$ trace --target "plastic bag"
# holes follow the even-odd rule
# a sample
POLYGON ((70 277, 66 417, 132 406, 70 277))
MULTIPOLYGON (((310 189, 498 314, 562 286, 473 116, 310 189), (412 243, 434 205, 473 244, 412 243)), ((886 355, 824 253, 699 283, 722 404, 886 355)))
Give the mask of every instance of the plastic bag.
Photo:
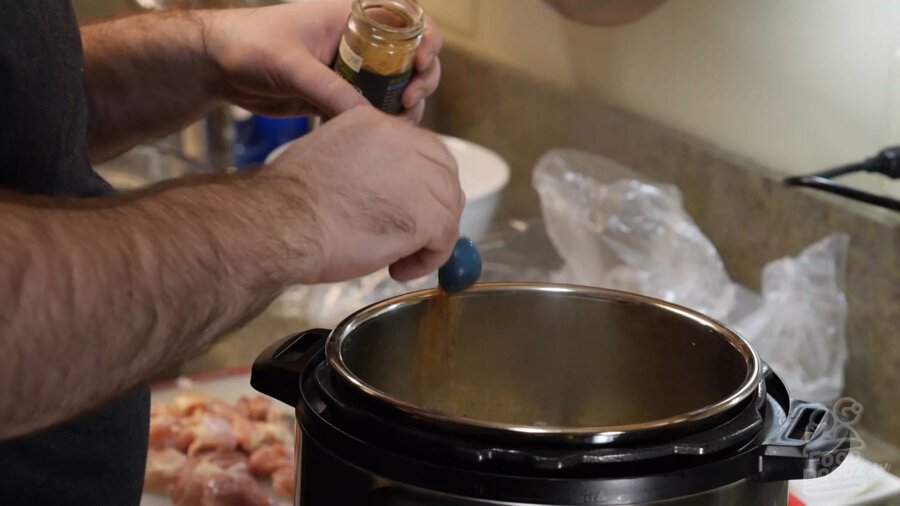
POLYGON ((779 259, 765 266, 762 277, 762 293, 763 303, 760 308, 733 325, 736 330, 751 343, 761 356, 771 365, 788 387, 794 397, 806 400, 829 403, 840 397, 844 384, 844 368, 848 355, 845 331, 847 304, 844 292, 844 276, 849 239, 845 234, 834 234, 809 247, 796 257, 779 259))
POLYGON ((735 310, 738 289, 729 277, 715 248, 683 209, 680 192, 672 185, 644 182, 637 174, 603 157, 577 151, 553 150, 541 157, 534 171, 533 184, 539 195, 548 234, 566 265, 554 278, 559 282, 605 287, 644 294, 688 307, 718 319, 724 319, 735 310))
POLYGON ((846 302, 842 287, 849 238, 844 235, 833 235, 811 246, 795 258, 783 258, 767 264, 762 274, 762 298, 731 281, 714 246, 682 209, 680 192, 671 185, 645 182, 641 176, 605 158, 578 151, 550 151, 537 163, 532 184, 539 193, 548 234, 566 265, 554 275, 554 281, 619 289, 663 299, 698 311, 729 324, 751 342, 763 358, 774 368, 796 398, 829 403, 840 396, 844 382, 844 367, 848 356, 845 332, 846 302))

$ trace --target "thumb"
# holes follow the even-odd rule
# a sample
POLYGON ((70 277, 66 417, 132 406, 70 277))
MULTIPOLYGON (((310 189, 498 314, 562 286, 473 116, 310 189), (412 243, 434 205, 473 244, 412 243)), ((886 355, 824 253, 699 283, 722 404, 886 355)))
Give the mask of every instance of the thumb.
POLYGON ((369 104, 367 100, 349 83, 341 77, 333 70, 318 61, 313 61, 304 67, 302 71, 298 72, 296 86, 309 98, 309 102, 325 115, 329 117, 334 117, 357 106, 369 104))

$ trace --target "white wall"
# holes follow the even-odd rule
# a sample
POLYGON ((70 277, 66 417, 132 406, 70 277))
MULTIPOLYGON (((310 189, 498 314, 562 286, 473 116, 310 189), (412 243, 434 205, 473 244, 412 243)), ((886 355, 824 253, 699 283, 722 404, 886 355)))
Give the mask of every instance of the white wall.
MULTIPOLYGON (((564 20, 538 0, 420 0, 443 23, 446 39, 560 84, 595 93, 604 100, 706 140, 732 152, 788 173, 810 172, 869 156, 884 146, 900 144, 900 0, 672 0, 645 19, 620 28, 587 27, 564 20)), ((870 176, 853 181, 869 188, 900 195, 900 182, 888 183, 885 178, 870 176)))

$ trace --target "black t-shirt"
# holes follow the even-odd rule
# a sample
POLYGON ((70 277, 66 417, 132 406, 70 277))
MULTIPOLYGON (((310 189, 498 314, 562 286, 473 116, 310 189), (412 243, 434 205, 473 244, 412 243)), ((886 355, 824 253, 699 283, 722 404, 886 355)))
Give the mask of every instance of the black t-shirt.
MULTIPOLYGON (((95 197, 111 193, 111 187, 94 172, 89 162, 86 137, 87 113, 82 79, 83 61, 78 27, 68 0, 0 0, 0 188, 31 195, 63 195, 71 197, 95 197)), ((145 388, 82 418, 36 434, 0 442, 0 505, 51 505, 120 506, 137 505, 140 499, 148 435, 149 391, 145 388)), ((35 374, 54 375, 53 370, 34 363, 35 374)))

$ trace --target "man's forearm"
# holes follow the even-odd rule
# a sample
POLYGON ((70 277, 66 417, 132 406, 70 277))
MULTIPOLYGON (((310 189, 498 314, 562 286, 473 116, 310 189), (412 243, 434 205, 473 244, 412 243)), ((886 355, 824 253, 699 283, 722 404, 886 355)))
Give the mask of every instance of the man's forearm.
MULTIPOLYGON (((244 212, 259 209, 258 199, 265 198, 268 206, 277 210, 278 193, 257 191, 253 177, 242 179, 206 179, 137 198, 53 205, 53 201, 0 204, 0 345, 6 360, 0 371, 0 440, 56 424, 113 399, 164 367, 193 353, 264 308, 286 283, 299 281, 285 274, 303 272, 309 259, 302 252, 316 243, 305 237, 272 237, 273 231, 282 230, 273 220, 281 219, 277 212, 244 212)), ((293 216, 284 215, 302 228, 303 219, 292 204, 293 216)))
POLYGON ((188 124, 221 103, 216 89, 217 71, 208 61, 205 49, 206 20, 202 12, 174 11, 163 13, 140 15, 82 27, 85 63, 84 84, 89 108, 88 133, 91 156, 95 162, 105 160, 145 140, 162 136, 188 124))

